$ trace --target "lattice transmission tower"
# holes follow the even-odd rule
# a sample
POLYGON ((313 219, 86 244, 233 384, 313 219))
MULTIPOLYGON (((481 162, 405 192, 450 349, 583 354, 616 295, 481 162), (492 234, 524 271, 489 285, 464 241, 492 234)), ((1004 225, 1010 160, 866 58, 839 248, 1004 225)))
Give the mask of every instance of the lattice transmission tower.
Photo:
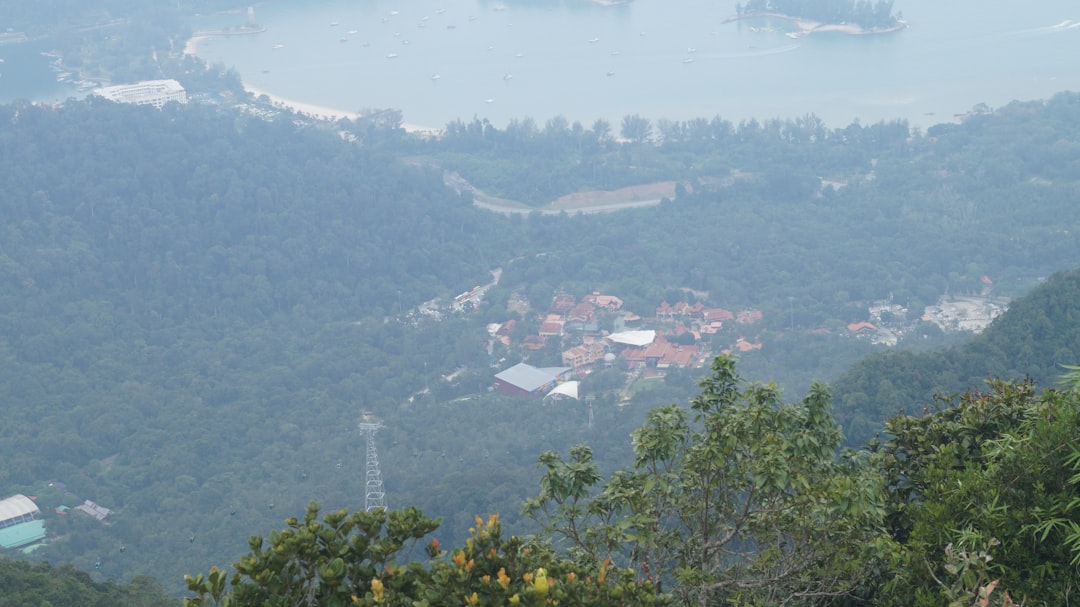
POLYGON ((383 486, 377 452, 374 438, 377 431, 383 426, 379 423, 362 422, 357 426, 364 435, 366 442, 366 455, 365 504, 365 511, 370 511, 379 508, 386 508, 385 494, 383 486))

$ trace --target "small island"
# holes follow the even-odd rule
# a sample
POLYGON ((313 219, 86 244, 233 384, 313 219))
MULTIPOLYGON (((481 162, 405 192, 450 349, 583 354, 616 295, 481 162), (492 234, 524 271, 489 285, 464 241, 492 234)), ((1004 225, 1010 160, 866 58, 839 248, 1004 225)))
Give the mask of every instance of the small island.
POLYGON ((730 22, 746 18, 769 17, 794 21, 799 30, 786 34, 790 37, 797 38, 816 32, 835 31, 853 35, 878 34, 896 32, 908 26, 899 13, 893 13, 893 0, 749 0, 736 3, 736 14, 725 21, 730 22))

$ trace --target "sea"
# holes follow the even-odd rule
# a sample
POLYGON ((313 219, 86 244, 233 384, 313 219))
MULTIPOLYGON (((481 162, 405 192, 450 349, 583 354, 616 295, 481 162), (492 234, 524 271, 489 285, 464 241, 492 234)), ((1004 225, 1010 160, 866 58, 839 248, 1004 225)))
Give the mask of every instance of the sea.
MULTIPOLYGON (((1064 90, 1080 90, 1080 4, 1073 0, 1044 0, 1023 4, 1002 0, 895 0, 894 7, 909 26, 896 33, 861 36, 823 32, 795 38, 796 25, 783 19, 759 18, 730 21, 736 3, 711 0, 635 0, 611 7, 586 0, 268 0, 239 13, 192 18, 194 30, 212 30, 254 22, 266 28, 261 34, 198 39, 195 52, 206 61, 235 68, 249 85, 282 98, 352 112, 391 108, 401 110, 405 122, 437 129, 454 120, 486 120, 499 127, 530 117, 541 129, 550 118, 560 117, 589 126, 598 118, 611 122, 616 132, 624 116, 637 115, 654 121, 720 117, 735 122, 816 115, 832 128, 901 118, 920 128, 955 120, 982 103, 992 109, 1014 100, 1042 99, 1064 90)), ((0 79, 0 101, 7 100, 5 81, 0 79)))

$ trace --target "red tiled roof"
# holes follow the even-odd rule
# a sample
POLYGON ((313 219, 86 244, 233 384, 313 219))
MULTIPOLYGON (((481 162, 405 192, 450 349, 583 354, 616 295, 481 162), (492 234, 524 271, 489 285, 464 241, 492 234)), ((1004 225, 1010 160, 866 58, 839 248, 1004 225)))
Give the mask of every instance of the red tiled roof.
POLYGON ((735 319, 734 313, 722 308, 713 308, 711 309, 706 309, 702 311, 702 318, 708 321, 718 320, 725 321, 730 321, 735 319))

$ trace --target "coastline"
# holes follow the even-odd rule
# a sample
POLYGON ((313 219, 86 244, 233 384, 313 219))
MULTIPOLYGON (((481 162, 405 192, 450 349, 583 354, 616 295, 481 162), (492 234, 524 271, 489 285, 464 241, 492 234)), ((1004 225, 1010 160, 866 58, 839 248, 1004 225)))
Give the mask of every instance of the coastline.
MULTIPOLYGON (((313 119, 333 122, 340 120, 356 120, 362 117, 359 113, 283 97, 254 86, 246 82, 242 82, 244 90, 255 98, 266 96, 272 106, 298 114, 307 116, 313 119)), ((243 31, 234 30, 230 31, 211 31, 195 32, 185 43, 183 55, 198 56, 200 42, 221 35, 236 35, 258 33, 254 30, 247 30, 243 31)), ((441 134, 442 130, 425 126, 402 122, 401 127, 408 133, 419 133, 435 136, 441 134)), ((259 31, 264 31, 261 27, 259 31)))
POLYGON ((810 20, 781 13, 767 12, 753 12, 730 16, 722 23, 732 23, 743 19, 758 18, 775 18, 794 22, 798 31, 785 34, 790 38, 800 38, 814 33, 827 32, 838 32, 850 35, 873 35, 894 33, 905 29, 910 25, 905 21, 899 20, 892 26, 885 28, 865 28, 857 24, 844 22, 838 23, 826 23, 810 20))
MULTIPOLYGON (((286 110, 318 120, 334 122, 340 120, 354 120, 361 119, 362 115, 358 112, 354 112, 291 99, 280 96, 251 85, 243 82, 244 90, 256 98, 264 96, 269 99, 270 105, 280 109, 286 110)), ((421 133, 431 135, 438 135, 442 130, 403 122, 400 127, 409 133, 421 133)))

